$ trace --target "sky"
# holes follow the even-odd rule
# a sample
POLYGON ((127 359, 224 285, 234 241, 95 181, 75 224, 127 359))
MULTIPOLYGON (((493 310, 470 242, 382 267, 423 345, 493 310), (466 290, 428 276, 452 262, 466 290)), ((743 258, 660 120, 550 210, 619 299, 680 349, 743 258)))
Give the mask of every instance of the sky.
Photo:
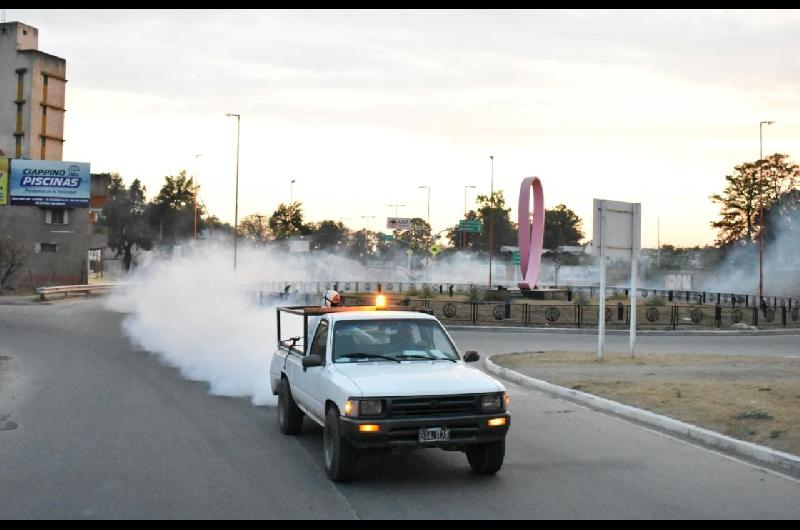
POLYGON ((199 178, 202 200, 212 214, 233 223, 236 174, 236 120, 225 113, 241 114, 239 216, 272 213, 280 202, 302 201, 306 220, 339 219, 352 228, 384 229, 397 204, 400 217, 427 217, 428 190, 433 231, 445 230, 463 215, 465 194, 470 208, 477 194, 502 189, 516 221, 520 181, 537 175, 543 182, 546 209, 564 203, 582 217, 587 240, 592 238, 592 198, 642 203, 642 245, 653 247, 660 243, 687 246, 713 244, 715 234, 710 224, 720 210, 708 197, 722 191, 734 166, 759 157, 759 121, 775 120, 764 128, 763 150, 800 157, 800 11, 556 11, 470 10, 404 11, 321 10, 193 11, 9 10, 5 16, 39 28, 39 49, 68 60, 64 160, 91 162, 93 172, 118 172, 128 182, 138 177, 153 197, 165 178, 184 169, 199 178))

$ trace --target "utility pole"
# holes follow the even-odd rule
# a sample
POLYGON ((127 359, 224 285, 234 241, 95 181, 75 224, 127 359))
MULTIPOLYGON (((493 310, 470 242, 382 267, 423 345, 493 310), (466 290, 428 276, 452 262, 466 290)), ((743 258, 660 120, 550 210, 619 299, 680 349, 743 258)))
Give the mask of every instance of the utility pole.
POLYGON ((657 262, 659 270, 661 266, 661 255, 660 234, 660 213, 658 214, 657 229, 657 241, 658 251, 657 256, 658 262, 657 262))
POLYGON ((239 188, 239 164, 240 142, 240 114, 227 113, 226 116, 231 117, 237 117, 237 136, 236 159, 236 175, 235 198, 235 213, 234 236, 234 271, 236 271, 237 265, 237 251, 238 229, 238 210, 239 188))
MULTIPOLYGON (((764 257, 764 232, 765 228, 763 202, 763 192, 759 189, 760 232, 759 237, 759 303, 763 298, 763 279, 764 257)), ((759 157, 759 179, 761 186, 758 188, 763 188, 763 125, 771 125, 775 121, 761 121, 759 125, 760 150, 759 157)))

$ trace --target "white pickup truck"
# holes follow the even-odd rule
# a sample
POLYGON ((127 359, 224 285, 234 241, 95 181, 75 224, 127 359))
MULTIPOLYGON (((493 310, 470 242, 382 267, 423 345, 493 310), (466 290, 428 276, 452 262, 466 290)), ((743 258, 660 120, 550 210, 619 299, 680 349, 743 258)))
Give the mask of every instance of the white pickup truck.
POLYGON ((280 429, 286 435, 298 434, 305 415, 324 428, 324 460, 327 473, 332 481, 348 480, 353 476, 359 455, 369 451, 405 447, 431 447, 465 452, 472 469, 479 474, 494 474, 501 468, 505 453, 505 438, 510 426, 507 395, 503 385, 479 370, 464 365, 479 359, 477 352, 467 352, 462 359, 450 336, 435 317, 419 310, 377 307, 304 307, 278 307, 278 345, 270 366, 271 387, 279 402, 278 417, 280 429))

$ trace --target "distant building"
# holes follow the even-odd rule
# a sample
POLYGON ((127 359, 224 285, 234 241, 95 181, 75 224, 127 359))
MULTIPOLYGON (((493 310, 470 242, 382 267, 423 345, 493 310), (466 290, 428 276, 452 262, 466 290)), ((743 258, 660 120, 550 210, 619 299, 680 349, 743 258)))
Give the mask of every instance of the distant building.
POLYGON ((0 23, 0 106, 0 148, 8 158, 23 158, 45 160, 62 160, 65 106, 66 60, 38 50, 38 29, 18 22, 0 23))
POLYGON ((67 178, 76 170, 75 190, 64 193, 63 181, 42 180, 25 190, 21 179, 12 177, 16 168, 31 166, 32 161, 62 161, 64 135, 66 60, 38 50, 38 29, 18 22, 0 23, 0 154, 0 171, 4 172, 0 186, 0 244, 14 242, 21 244, 28 255, 26 262, 5 287, 29 289, 50 284, 70 284, 87 283, 90 271, 98 269, 91 262, 101 260, 108 239, 102 228, 95 225, 108 193, 108 175, 89 175, 88 164, 67 163, 50 167, 47 162, 37 162, 42 176, 63 166, 67 178), (46 189, 39 198, 35 190, 46 189))

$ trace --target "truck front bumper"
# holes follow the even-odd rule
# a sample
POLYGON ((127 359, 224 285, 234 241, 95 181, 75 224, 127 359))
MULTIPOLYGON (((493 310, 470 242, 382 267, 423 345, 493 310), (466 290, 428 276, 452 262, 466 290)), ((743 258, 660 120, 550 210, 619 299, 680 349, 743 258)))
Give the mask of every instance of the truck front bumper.
POLYGON ((364 418, 356 419, 344 417, 339 417, 340 433, 350 446, 363 450, 402 447, 434 447, 457 450, 466 448, 471 445, 502 441, 505 437, 510 426, 510 415, 507 411, 502 413, 451 417, 389 419, 370 419, 364 418), (445 428, 449 430, 449 441, 421 442, 419 438, 420 429, 445 428), (377 426, 377 430, 369 432, 361 432, 358 427, 362 425, 377 426), (505 420, 504 425, 490 426, 490 420, 505 420))

